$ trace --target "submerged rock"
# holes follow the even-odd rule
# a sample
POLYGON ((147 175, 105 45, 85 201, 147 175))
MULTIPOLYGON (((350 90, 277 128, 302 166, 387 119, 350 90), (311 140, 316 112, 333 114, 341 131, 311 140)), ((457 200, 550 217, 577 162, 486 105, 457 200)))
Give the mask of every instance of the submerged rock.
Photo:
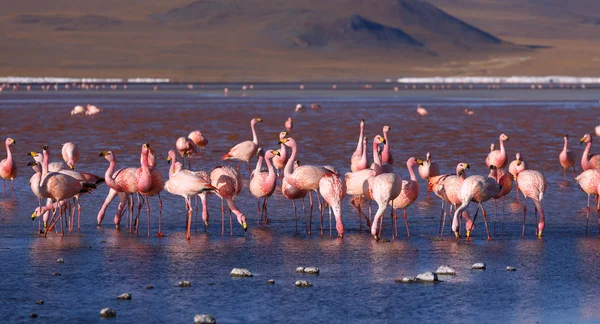
POLYGON ((188 281, 179 281, 178 284, 179 287, 190 287, 191 285, 192 284, 188 281))
POLYGON ((296 287, 311 287, 312 285, 312 283, 308 281, 304 280, 297 280, 295 283, 296 287))
POLYGON ((296 270, 297 273, 312 274, 318 274, 320 273, 320 269, 316 267, 297 267, 296 270))
POLYGON ((103 308, 100 312, 100 316, 105 317, 115 317, 116 315, 116 310, 109 308, 103 308))
POLYGON ((39 304, 40 305, 44 304, 44 301, 40 299, 41 300, 36 300, 36 304, 39 304))
POLYGON ((416 282, 417 280, 416 278, 412 276, 407 276, 409 277, 403 277, 405 278, 394 280, 398 283, 409 283, 416 282))
POLYGON ((197 324, 216 324, 216 320, 213 315, 205 314, 196 314, 194 317, 194 323, 197 324))
POLYGON ((145 289, 151 289, 155 288, 151 285, 147 285, 146 287, 145 285, 145 289))
POLYGON ((117 299, 122 300, 131 300, 132 298, 131 294, 129 293, 124 293, 122 294, 118 296, 117 295, 117 299))
POLYGON ((267 281, 267 284, 275 284, 275 281, 272 279, 271 279, 267 281))
POLYGON ((443 265, 439 267, 438 268, 435 273, 439 275, 456 275, 456 270, 453 268, 447 265, 443 265))
POLYGON ((52 275, 53 276, 61 276, 61 274, 57 272, 53 272, 52 275))
POLYGON ((304 267, 297 267, 296 270, 297 273, 304 273, 304 267))
POLYGON ((507 266, 506 270, 509 271, 516 271, 517 269, 513 267, 509 266, 507 266))
POLYGON ((485 263, 475 263, 474 265, 473 263, 472 269, 481 270, 485 270, 486 268, 486 267, 485 263))
POLYGON ((39 316, 35 313, 32 313, 28 316, 31 318, 36 318, 39 316))
POLYGON ((59 258, 55 261, 58 263, 64 263, 64 259, 63 258, 59 258))
POLYGON ((438 277, 436 273, 430 272, 426 272, 416 276, 416 278, 418 281, 427 282, 433 282, 438 281, 438 277))
POLYGON ((235 277, 251 277, 253 276, 251 272, 248 269, 244 268, 235 268, 231 270, 230 276, 235 277))

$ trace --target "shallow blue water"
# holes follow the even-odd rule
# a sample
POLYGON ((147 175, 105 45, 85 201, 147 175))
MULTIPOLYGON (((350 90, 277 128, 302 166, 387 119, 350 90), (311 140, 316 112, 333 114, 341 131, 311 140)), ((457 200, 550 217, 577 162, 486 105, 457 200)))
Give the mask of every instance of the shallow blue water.
MULTIPOLYGON (((15 197, 0 195, 0 306, 3 322, 30 322, 29 313, 39 314, 38 322, 100 322, 99 312, 104 306, 117 309, 117 322, 192 322, 194 313, 212 313, 220 323, 257 322, 359 322, 363 323, 435 321, 466 322, 599 322, 600 310, 595 306, 600 274, 595 269, 600 253, 595 211, 591 216, 590 236, 585 237, 585 196, 570 178, 565 182, 557 158, 562 146, 562 134, 567 132, 573 136, 571 148, 581 155, 578 139, 598 123, 594 114, 600 94, 597 90, 573 91, 378 92, 287 91, 243 93, 230 91, 228 98, 217 92, 127 92, 0 93, 1 134, 15 138, 20 174, 14 183, 15 197), (373 137, 386 124, 391 125, 390 138, 398 174, 409 176, 402 162, 413 156, 422 157, 429 150, 447 173, 459 162, 468 162, 472 167, 468 174, 487 174, 484 162, 489 146, 502 131, 511 137, 507 145, 510 161, 519 150, 531 168, 543 171, 550 184, 544 203, 547 220, 543 239, 534 238, 533 214, 529 212, 525 239, 521 237, 522 206, 515 203, 514 191, 507 198, 504 236, 498 224, 492 242, 485 241, 485 227, 479 217, 472 242, 450 238, 448 226, 442 240, 437 239, 440 209, 437 197, 426 198, 426 183, 420 179, 420 199, 407 210, 412 237, 407 239, 401 224, 399 240, 377 242, 366 232, 360 233, 356 215, 347 198, 344 205, 345 238, 330 237, 327 216, 324 236, 318 235, 318 220, 313 222, 313 236, 307 235, 300 207, 299 230, 296 234, 291 204, 277 191, 269 203, 270 224, 266 227, 256 225, 256 201, 245 188, 235 202, 248 217, 250 228, 246 235, 236 223, 231 238, 227 221, 225 238, 221 237, 220 201, 214 196, 209 199, 211 224, 206 233, 200 221, 190 241, 185 240, 183 199, 163 193, 163 238, 157 238, 157 200, 152 198, 152 237, 146 238, 146 217, 142 211, 140 234, 129 234, 125 228, 118 232, 112 225, 115 203, 109 210, 101 228, 96 227, 96 215, 108 190, 105 185, 83 200, 81 231, 62 236, 52 232, 46 239, 37 235, 38 223, 31 223, 30 214, 38 204, 27 183, 31 174, 26 153, 48 143, 57 161, 62 142, 76 141, 82 149, 78 169, 103 175, 107 162, 97 152, 110 149, 117 153, 119 166, 138 166, 140 145, 148 141, 156 149, 159 169, 167 171, 166 154, 177 138, 199 128, 209 138, 209 146, 193 164, 194 169, 211 170, 230 146, 250 138, 249 119, 260 116, 266 121, 257 127, 260 141, 268 148, 276 148, 277 135, 288 115, 296 119, 292 135, 299 144, 299 158, 303 163, 334 165, 345 173, 358 136, 358 120, 367 119, 366 136, 373 137), (444 282, 433 285, 401 285, 393 279, 434 270, 444 263, 457 268, 457 277, 440 277, 444 282), (104 111, 96 117, 72 117, 68 115, 74 104, 96 103, 104 111), (255 274, 253 278, 233 279, 228 276, 233 267, 246 267, 255 274), (321 111, 293 112, 296 103, 321 103, 321 111), (297 266, 318 266, 322 273, 317 276, 295 274, 297 266), (301 290, 293 285, 297 279, 309 279, 315 286, 301 290), (430 115, 423 119, 413 111, 418 103, 429 109, 430 115), (132 301, 119 301, 114 298, 125 291, 133 294, 132 301), (486 262, 486 271, 470 270, 474 262, 486 262), (191 288, 176 287, 180 280, 191 280, 191 288), (465 106, 476 111, 474 116, 463 115, 465 106), (507 265, 517 267, 517 272, 506 272, 507 265), (266 285, 267 279, 275 279, 275 285, 266 285), (44 299, 44 305, 34 304, 37 299, 44 299)), ((383 238, 392 236, 389 216, 385 220, 383 238)), ((494 202, 485 203, 492 224, 494 202)), ((249 176, 243 164, 242 175, 249 176)))

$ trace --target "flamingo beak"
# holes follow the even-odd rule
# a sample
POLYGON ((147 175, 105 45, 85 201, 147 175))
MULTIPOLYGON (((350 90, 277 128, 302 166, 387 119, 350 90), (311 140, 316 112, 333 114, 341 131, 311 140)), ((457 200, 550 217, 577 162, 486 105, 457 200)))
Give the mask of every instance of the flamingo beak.
POLYGON ((284 143, 284 145, 287 141, 287 139, 286 138, 282 138, 281 140, 280 138, 278 145, 280 143, 284 143))
POLYGON ((27 165, 29 167, 38 165, 37 164, 37 162, 29 162, 27 165))
POLYGON ((272 151, 273 154, 277 156, 280 156, 281 155, 279 151, 280 150, 276 150, 272 151))
POLYGON ((422 166, 423 166, 423 160, 417 159, 416 160, 417 164, 418 164, 422 166))
POLYGON ((538 238, 541 238, 542 236, 542 231, 540 231, 542 230, 538 231, 538 238))
POLYGON ((48 146, 46 145, 45 145, 41 148, 44 150, 48 150, 48 146))
POLYGON ((455 235, 457 239, 460 239, 460 234, 457 232, 455 232, 455 235))
POLYGON ((34 211, 31 216, 32 220, 33 222, 37 216, 37 213, 34 211))
POLYGON ((169 165, 171 164, 171 158, 169 155, 169 158, 168 156, 166 160, 169 165))
POLYGON ((205 226, 208 227, 209 227, 209 222, 208 221, 204 221, 205 226))
POLYGON ((580 145, 584 143, 586 139, 585 137, 584 137, 580 139, 580 145))
POLYGON ((98 156, 100 157, 105 156, 107 155, 105 151, 101 151, 103 152, 100 152, 98 156))
POLYGON ((466 233, 466 237, 468 237, 468 239, 471 235, 471 230, 467 230, 466 233))
POLYGON ((245 232, 247 232, 248 227, 246 222, 243 222, 242 225, 245 232))
POLYGON ((69 167, 72 171, 73 170, 75 169, 73 165, 69 165, 69 167))
POLYGON ((119 230, 120 228, 120 224, 115 224, 116 229, 119 230))
POLYGON ((35 157, 37 154, 38 153, 32 151, 26 154, 30 156, 32 157, 35 157))
POLYGON ((466 169, 470 169, 470 165, 466 163, 466 169))
POLYGON ((257 123, 258 122, 262 122, 263 121, 262 118, 256 118, 257 123))

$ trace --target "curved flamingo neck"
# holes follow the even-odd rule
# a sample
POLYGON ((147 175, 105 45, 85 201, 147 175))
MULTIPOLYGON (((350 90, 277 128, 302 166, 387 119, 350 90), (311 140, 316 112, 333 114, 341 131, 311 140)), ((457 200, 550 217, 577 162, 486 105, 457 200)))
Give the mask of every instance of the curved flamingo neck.
POLYGON ((368 164, 367 159, 367 145, 365 141, 363 139, 362 149, 361 160, 361 164, 365 165, 366 166, 368 164))
POLYGON ((287 151, 285 147, 285 144, 281 143, 280 146, 280 159, 286 161, 287 157, 287 151))
POLYGON ((292 151, 290 156, 285 166, 284 171, 284 177, 288 177, 292 175, 292 166, 294 162, 296 159, 297 150, 296 145, 294 142, 293 144, 288 147, 290 147, 292 151))
POLYGON ((148 150, 142 150, 141 155, 140 161, 142 170, 147 171, 149 171, 148 156, 148 150))
POLYGON ((261 171, 263 159, 263 156, 259 156, 258 159, 258 161, 255 168, 254 173, 254 174, 258 174, 261 171))
POLYGON ((113 160, 109 161, 109 165, 105 173, 105 181, 108 187, 112 188, 116 187, 116 183, 114 178, 112 177, 115 167, 116 163, 116 159, 114 159, 114 154, 113 156, 113 160))
POLYGON ((500 150, 501 154, 503 154, 504 156, 505 152, 504 141, 502 138, 499 140, 500 146, 500 150))
POLYGON ((591 149, 592 143, 591 138, 590 140, 587 144, 585 149, 582 155, 581 164, 582 164, 582 168, 585 170, 589 169, 589 164, 588 155, 591 149))
POLYGON ((568 140, 565 136, 564 140, 564 144, 563 151, 566 153, 568 149, 568 140))
POLYGON ((267 165, 268 170, 267 183, 271 183, 271 182, 275 181, 276 174, 275 173, 274 168, 272 164, 272 160, 273 156, 267 157, 265 155, 265 161, 267 165))
POLYGON ((415 166, 416 165, 407 164, 408 169, 410 176, 411 181, 412 181, 416 182, 417 180, 416 176, 413 169, 415 166))
POLYGON ((49 158, 48 153, 46 150, 43 150, 42 171, 42 178, 44 178, 48 173, 48 162, 49 158))
POLYGON ((8 143, 5 143, 7 154, 7 164, 12 164, 13 161, 10 146, 8 143))
POLYGON ((252 122, 251 125, 252 132, 253 136, 253 138, 252 142, 257 145, 259 145, 259 143, 257 135, 255 129, 255 122, 252 122))
POLYGON ((389 163, 389 143, 387 135, 387 132, 384 132, 384 138, 386 142, 384 145, 384 147, 382 153, 382 159, 384 163, 389 163))
POLYGON ((362 154, 363 152, 363 148, 362 144, 363 138, 364 128, 364 124, 361 124, 360 127, 360 132, 358 141, 356 149, 356 152, 362 154))
POLYGON ((173 177, 172 176, 175 172, 175 166, 177 161, 176 158, 176 154, 171 154, 169 151, 169 154, 171 158, 171 163, 169 167, 169 178, 173 177))
POLYGON ((376 141, 374 139, 373 144, 373 152, 374 166, 374 170, 377 175, 379 175, 382 171, 381 162, 378 151, 378 145, 376 141))

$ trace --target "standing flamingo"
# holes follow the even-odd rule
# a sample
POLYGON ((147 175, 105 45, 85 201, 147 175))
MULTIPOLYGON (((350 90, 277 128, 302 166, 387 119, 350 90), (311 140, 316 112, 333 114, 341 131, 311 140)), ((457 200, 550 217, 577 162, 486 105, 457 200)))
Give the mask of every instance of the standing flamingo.
POLYGON ((176 141, 176 148, 178 152, 182 157, 183 158, 188 157, 188 168, 191 168, 191 165, 190 156, 196 154, 196 146, 192 140, 188 138, 184 137, 179 137, 176 141))
MULTIPOLYGON (((488 240, 491 240, 488 227, 486 211, 483 207, 482 203, 491 199, 499 193, 501 188, 495 180, 491 178, 478 175, 474 175, 465 179, 462 184, 460 190, 461 206, 455 210, 452 226, 452 229, 458 239, 460 235, 458 231, 458 216, 467 208, 471 201, 478 203, 478 208, 473 220, 473 223, 469 229, 467 227, 466 236, 470 237, 471 232, 474 228, 474 222, 477 216, 477 211, 481 208, 484 219, 488 240)), ((493 165, 489 167, 494 170, 497 168, 493 165)))
POLYGON ((211 182, 202 179, 200 176, 193 172, 188 170, 180 170, 175 173, 176 155, 174 151, 170 150, 168 154, 168 159, 171 163, 169 174, 169 179, 165 182, 164 187, 169 193, 183 197, 186 203, 187 221, 187 230, 186 237, 189 241, 191 237, 191 223, 193 211, 190 198, 204 192, 217 189, 209 183, 211 182))
MULTIPOLYGON (((456 164, 456 174, 448 174, 431 177, 428 184, 429 190, 433 191, 436 195, 442 199, 442 202, 446 202, 451 205, 450 211, 451 213, 459 207, 462 203, 462 199, 460 195, 460 191, 462 184, 466 178, 466 170, 470 168, 469 164, 464 162, 456 164)), ((466 229, 474 228, 474 225, 467 210, 463 210, 461 215, 465 220, 466 229)), ((446 213, 443 203, 440 224, 440 235, 443 236, 444 226, 445 228, 446 213)), ((417 163, 419 164, 423 163, 423 161, 416 159, 417 163)))
POLYGON ((517 173, 517 182, 524 196, 524 208, 522 236, 524 236, 526 211, 526 202, 527 198, 531 198, 535 205, 535 215, 537 221, 537 212, 539 211, 540 216, 536 230, 537 237, 542 237, 542 232, 545 227, 545 216, 542 204, 543 197, 547 187, 547 183, 545 177, 541 172, 533 170, 525 170, 517 173))
MULTIPOLYGON (((499 169, 495 170, 490 170, 489 178, 491 177, 500 185, 501 189, 499 193, 494 197, 494 209, 493 232, 495 236, 496 215, 497 213, 496 205, 496 201, 506 196, 511 192, 513 185, 514 178, 513 178, 512 174, 508 172, 503 169, 499 169)), ((502 226, 501 230, 503 234, 504 208, 506 204, 503 204, 502 216, 501 225, 502 226)), ((505 197, 503 202, 505 203, 505 197)))
POLYGON ((116 228, 120 229, 120 217, 126 200, 129 207, 130 217, 130 232, 132 231, 133 203, 133 197, 132 195, 137 193, 136 184, 135 186, 137 169, 133 167, 119 169, 115 173, 116 162, 117 159, 115 154, 111 151, 103 151, 98 155, 103 157, 110 163, 105 173, 105 181, 111 190, 97 216, 98 226, 100 226, 106 209, 112 200, 118 194, 121 201, 120 201, 117 214, 119 217, 116 216, 114 220, 116 228))
MULTIPOLYGON (((285 144, 280 142, 280 144, 279 155, 274 156, 272 161, 273 163, 274 168, 275 167, 278 174, 279 178, 283 178, 283 170, 287 162, 288 156, 285 144)), ((279 141, 287 136, 287 132, 283 131, 285 132, 280 132, 279 137, 279 141)))
MULTIPOLYGON (((426 156, 426 160, 418 167, 418 172, 421 178, 427 181, 432 177, 439 176, 440 172, 438 163, 431 160, 431 156, 430 152, 427 152, 426 156)), ((428 197, 431 191, 430 186, 428 186, 428 197)))
POLYGON ((251 126, 253 137, 253 141, 246 141, 242 142, 231 148, 229 152, 222 157, 222 160, 226 160, 230 159, 239 160, 238 171, 240 168, 241 162, 247 162, 248 168, 248 172, 250 172, 250 160, 257 152, 259 145, 259 141, 255 130, 255 126, 257 122, 262 122, 262 118, 253 118, 251 121, 251 126))
MULTIPOLYGON (((296 168, 292 172, 292 165, 296 158, 297 150, 297 145, 294 139, 290 137, 279 140, 292 149, 292 152, 284 169, 284 176, 287 180, 289 184, 301 190, 312 190, 316 192, 317 200, 318 198, 321 218, 321 231, 322 229, 323 208, 322 206, 318 191, 319 189, 319 181, 324 175, 332 173, 332 171, 323 167, 310 165, 302 165, 296 168)), ((310 207, 309 234, 312 229, 312 212, 313 204, 311 195, 309 195, 310 201, 310 207)))
POLYGON ((378 209, 374 217, 371 229, 371 234, 374 236, 375 240, 379 240, 380 234, 380 230, 378 233, 380 220, 384 214, 386 209, 390 202, 394 200, 400 193, 402 189, 402 178, 398 175, 394 173, 382 173, 373 178, 370 187, 373 200, 375 200, 378 205, 378 209))
MULTIPOLYGON (((163 190, 165 181, 162 172, 155 168, 150 166, 148 159, 150 144, 145 142, 142 146, 140 161, 141 161, 141 167, 136 170, 135 186, 137 191, 145 198, 147 208, 148 222, 148 237, 150 237, 150 205, 148 199, 151 196, 157 195, 159 199, 159 228, 157 236, 161 237, 162 235, 161 227, 162 215, 162 201, 159 193, 163 190)), ((138 215, 141 208, 141 204, 138 204, 138 215)), ((137 218, 136 220, 136 233, 137 231, 137 218)))
POLYGON ((268 224, 267 203, 269 198, 275 190, 276 184, 276 175, 271 162, 274 156, 279 156, 279 151, 268 150, 264 155, 264 159, 268 168, 268 172, 261 172, 260 165, 257 164, 256 170, 252 173, 249 188, 253 196, 257 197, 257 205, 258 219, 259 225, 263 212, 265 215, 265 224, 268 224), (260 199, 263 198, 262 213, 260 206, 260 199))
MULTIPOLYGON (((323 198, 332 209, 336 220, 336 229, 339 237, 343 237, 344 231, 344 227, 342 219, 342 206, 341 204, 346 194, 345 183, 337 173, 333 173, 331 174, 326 174, 319 180, 319 192, 323 197, 323 198)), ((331 234, 331 213, 330 215, 330 236, 331 234)))
POLYGON ((293 122, 292 117, 288 117, 284 124, 285 127, 288 132, 290 132, 293 127, 293 122))
MULTIPOLYGON (((582 191, 584 191, 588 196, 588 200, 586 212, 586 236, 588 233, 588 229, 590 206, 590 196, 592 195, 599 196, 598 187, 600 184, 600 170, 596 169, 590 169, 585 171, 578 175, 575 179, 582 191)), ((600 237, 600 231, 599 234, 600 237)))
POLYGON ((414 168, 418 165, 416 159, 417 158, 412 157, 407 160, 406 165, 410 175, 410 180, 402 180, 402 188, 400 194, 394 199, 390 203, 393 209, 393 214, 395 233, 395 237, 398 237, 397 222, 397 209, 404 209, 404 220, 407 232, 407 237, 410 237, 409 226, 408 228, 406 208, 412 204, 418 197, 419 188, 418 183, 416 176, 414 172, 414 168))
POLYGON ((191 140, 198 148, 202 148, 202 149, 206 147, 208 143, 208 139, 198 130, 197 130, 190 132, 190 133, 187 138, 191 140))
POLYGON ((581 164, 583 172, 590 169, 596 169, 600 168, 600 155, 596 154, 591 154, 590 152, 592 144, 592 138, 590 134, 586 134, 580 139, 580 144, 587 143, 586 147, 582 155, 581 164))
POLYGON ((563 149, 559 155, 559 161, 564 170, 564 180, 566 180, 566 170, 571 167, 573 167, 574 176, 576 176, 576 171, 574 166, 575 164, 575 154, 572 150, 568 150, 568 135, 564 133, 564 144, 563 149))
POLYGON ((5 141, 5 145, 7 153, 7 158, 0 161, 0 176, 4 181, 4 192, 6 192, 6 179, 11 180, 11 189, 14 195, 13 179, 17 176, 18 170, 17 166, 13 159, 11 149, 9 147, 17 142, 13 139, 8 137, 5 141))
MULTIPOLYGON (((211 184, 217 188, 217 195, 221 198, 222 220, 222 236, 224 236, 224 228, 225 224, 224 215, 224 200, 226 201, 229 208, 236 216, 238 221, 243 227, 244 231, 247 231, 247 227, 246 216, 236 207, 234 200, 241 190, 242 185, 240 175, 238 171, 228 166, 217 166, 210 173, 211 184)), ((232 235, 232 225, 230 220, 230 235, 232 235)))
POLYGON ((517 199, 517 203, 519 203, 519 190, 517 178, 517 174, 522 171, 526 169, 526 164, 524 160, 522 160, 522 158, 519 152, 517 153, 516 154, 516 159, 511 162, 508 169, 510 174, 512 175, 516 184, 515 186, 516 190, 517 199))
POLYGON ((64 161, 69 167, 70 169, 75 170, 75 165, 79 158, 79 150, 77 145, 71 142, 68 142, 63 144, 62 149, 62 157, 64 161))
MULTIPOLYGON (((296 233, 297 231, 297 221, 296 208, 295 199, 302 199, 303 212, 304 214, 304 198, 308 192, 307 190, 301 190, 297 188, 290 185, 285 176, 282 180, 281 186, 282 194, 287 198, 292 200, 294 211, 294 217, 296 225, 296 233)), ((299 166, 299 162, 297 159, 294 163, 294 167, 296 168, 299 166)))
POLYGON ((507 137, 504 133, 499 136, 500 150, 494 150, 489 153, 486 159, 486 164, 488 168, 493 165, 500 169, 505 167, 507 162, 507 154, 504 146, 504 142, 509 140, 508 135, 507 137))
POLYGON ((360 121, 360 132, 358 141, 356 149, 351 158, 351 171, 354 172, 361 170, 367 169, 367 162, 366 153, 363 148, 363 136, 365 123, 364 119, 360 121))

